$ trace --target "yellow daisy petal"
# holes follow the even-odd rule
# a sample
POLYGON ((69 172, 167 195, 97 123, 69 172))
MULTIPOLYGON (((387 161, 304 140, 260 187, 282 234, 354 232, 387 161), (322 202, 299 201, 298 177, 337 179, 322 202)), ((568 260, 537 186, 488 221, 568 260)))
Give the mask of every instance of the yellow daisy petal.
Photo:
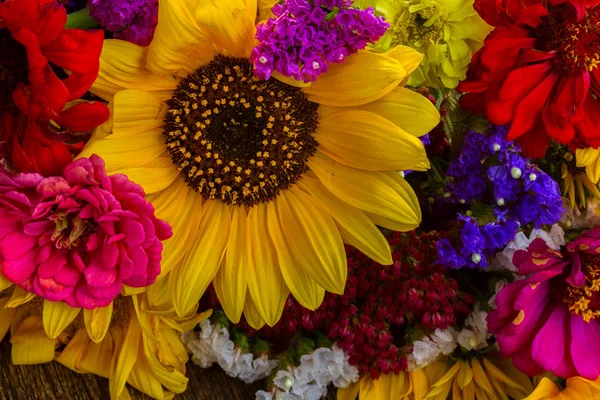
POLYGON ((396 177, 379 172, 370 172, 349 168, 318 153, 310 160, 310 167, 315 173, 323 184, 334 194, 342 200, 360 209, 385 218, 397 223, 401 223, 412 229, 419 225, 421 218, 420 208, 414 192, 399 174, 393 173, 396 177))
POLYGON ((261 329, 265 325, 265 321, 261 317, 251 296, 248 291, 246 297, 244 304, 244 315, 248 323, 252 328, 257 329, 261 329))
MULTIPOLYGON (((89 372, 81 367, 81 361, 86 350, 86 346, 90 343, 90 339, 84 330, 78 330, 71 339, 68 345, 54 360, 58 362, 70 369, 79 373, 86 373, 89 372)), ((97 361, 97 363, 102 363, 104 357, 100 357, 97 361)), ((104 377, 108 377, 108 370, 106 370, 104 375, 97 374, 104 377)))
POLYGON ((27 365, 47 363, 53 360, 55 348, 55 340, 48 337, 45 332, 42 320, 34 316, 30 316, 19 323, 15 329, 11 329, 12 359, 13 364, 18 365, 27 365))
POLYGON ((3 297, 5 298, 0 298, 0 341, 3 340, 11 326, 13 318, 16 314, 17 309, 13 308, 8 308, 7 303, 9 299, 8 297, 3 297))
POLYGON ((43 310, 43 322, 45 331, 49 338, 56 339, 73 321, 79 314, 81 310, 80 308, 74 308, 62 302, 56 302, 44 301, 43 310))
POLYGON ((544 377, 540 382, 533 393, 523 400, 548 400, 560 395, 560 391, 556 385, 548 378, 544 377))
POLYGON ((390 121, 372 112, 357 110, 336 113, 320 120, 315 136, 320 145, 319 150, 333 159, 349 167, 372 171, 381 171, 414 170, 418 164, 428 159, 423 144, 418 138, 407 133, 390 121))
POLYGON ((7 279, 0 273, 0 293, 14 284, 7 279))
POLYGON ((138 353, 140 349, 139 342, 141 335, 141 327, 133 317, 124 333, 120 347, 118 351, 118 357, 114 369, 114 373, 109 381, 109 388, 111 397, 117 398, 127 391, 125 387, 128 378, 135 364, 138 357, 138 353))
POLYGON ((360 383, 358 382, 354 382, 356 383, 351 383, 348 387, 344 388, 339 388, 337 391, 337 397, 336 395, 337 400, 356 400, 358 396, 360 387, 360 383))
POLYGON ((245 257, 244 249, 246 249, 248 232, 246 213, 243 208, 236 207, 232 211, 232 223, 223 265, 219 269, 213 281, 213 285, 224 311, 229 319, 234 323, 238 323, 241 317, 243 311, 244 301, 248 284, 246 276, 246 272, 251 268, 249 260, 245 257))
POLYGON ((109 39, 104 41, 100 62, 100 68, 98 76, 90 90, 95 94, 106 100, 110 101, 117 92, 123 89, 137 89, 150 91, 163 100, 169 99, 179 83, 179 78, 171 74, 155 74, 145 67, 148 48, 139 46, 125 41, 109 39))
POLYGON ((28 292, 23 289, 19 287, 15 287, 11 296, 6 305, 6 307, 11 308, 15 308, 22 305, 27 303, 36 298, 36 294, 28 292))
POLYGON ((95 343, 100 343, 105 337, 108 331, 112 317, 113 307, 112 302, 109 306, 98 308, 91 310, 84 310, 83 313, 85 326, 90 339, 95 343))
POLYGON ((290 292, 285 283, 279 267, 276 250, 268 236, 267 215, 267 205, 261 204, 250 208, 248 218, 248 241, 246 245, 251 255, 251 262, 247 272, 248 290, 259 315, 269 326, 273 326, 280 318, 287 298, 290 292))
POLYGON ((197 241, 185 260, 171 271, 171 290, 173 294, 173 304, 179 316, 184 316, 193 309, 216 274, 224 255, 231 223, 231 212, 229 208, 217 201, 208 201, 202 209, 202 220, 197 241))
POLYGON ((440 115, 434 104, 422 95, 411 90, 401 87, 397 87, 384 96, 377 100, 360 106, 350 108, 344 107, 320 106, 319 113, 323 118, 343 110, 363 110, 376 113, 389 120, 408 133, 414 136, 419 137, 429 132, 440 123, 440 115))
POLYGON ((417 51, 409 47, 405 46, 397 46, 384 54, 398 61, 402 66, 406 72, 407 75, 409 75, 417 68, 418 68, 423 58, 423 55, 417 51))
POLYGON ((382 54, 369 51, 362 51, 348 57, 343 64, 331 64, 328 72, 322 75, 310 86, 302 89, 308 96, 309 100, 323 105, 340 106, 355 106, 365 104, 379 99, 397 87, 407 74, 401 63, 395 59, 382 54))

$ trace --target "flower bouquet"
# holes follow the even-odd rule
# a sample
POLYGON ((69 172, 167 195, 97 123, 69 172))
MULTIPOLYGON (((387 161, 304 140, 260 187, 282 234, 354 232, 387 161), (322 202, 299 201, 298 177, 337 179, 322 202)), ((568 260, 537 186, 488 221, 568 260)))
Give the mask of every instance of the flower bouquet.
POLYGON ((128 385, 158 400, 186 392, 186 368, 218 366, 229 375, 246 383, 263 380, 255 399, 316 400, 335 390, 338 400, 600 399, 600 3, 590 0, 74 0, 0 0, 0 339, 11 340, 13 364, 60 363, 74 371, 108 377, 111 400, 130 399, 128 385))

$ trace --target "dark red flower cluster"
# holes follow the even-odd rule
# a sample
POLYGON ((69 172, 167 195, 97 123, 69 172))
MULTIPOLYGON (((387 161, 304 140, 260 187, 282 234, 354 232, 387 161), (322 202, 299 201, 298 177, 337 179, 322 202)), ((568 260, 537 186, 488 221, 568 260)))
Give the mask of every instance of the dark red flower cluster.
POLYGON ((64 29, 67 15, 63 6, 54 0, 7 0, 0 3, 0 160, 7 161, 14 168, 22 172, 37 172, 45 176, 59 175, 72 160, 71 151, 76 152, 84 145, 80 138, 74 134, 91 130, 106 120, 109 114, 107 107, 101 103, 82 101, 75 102, 87 91, 97 77, 99 66, 99 59, 104 37, 102 31, 86 31, 75 29, 64 29), (69 72, 64 74, 61 69, 69 72))
POLYGON ((600 72, 600 7, 597 0, 477 0, 475 6, 483 19, 496 29, 486 38, 483 48, 475 54, 469 68, 467 80, 460 84, 458 89, 467 93, 461 100, 461 104, 466 111, 473 113, 484 113, 493 124, 500 125, 511 124, 507 139, 517 141, 522 147, 525 155, 536 158, 543 158, 552 138, 560 143, 580 147, 596 147, 600 145, 600 72))
MULTIPOLYGON (((388 239, 393 251, 393 265, 381 266, 352 247, 348 247, 348 277, 344 295, 327 294, 321 307, 314 311, 307 310, 290 297, 280 322, 272 328, 263 328, 258 333, 261 337, 274 341, 290 338, 295 334, 318 330, 325 333, 349 354, 351 364, 356 365, 362 373, 377 378, 381 373, 399 372, 407 367, 405 358, 411 342, 438 328, 443 329, 456 324, 457 314, 468 314, 473 300, 470 295, 461 292, 456 281, 447 275, 446 267, 435 265, 437 233, 420 233, 392 233, 388 239)), ((242 323, 243 328, 255 334, 248 326, 242 323)))

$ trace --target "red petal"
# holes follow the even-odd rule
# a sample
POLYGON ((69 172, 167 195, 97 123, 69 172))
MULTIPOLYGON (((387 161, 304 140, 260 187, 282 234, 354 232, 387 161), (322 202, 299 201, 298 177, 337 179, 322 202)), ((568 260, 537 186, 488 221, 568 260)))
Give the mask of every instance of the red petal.
POLYGON ((573 143, 578 147, 600 147, 600 102, 594 99, 591 95, 587 95, 583 107, 584 116, 576 125, 576 138, 573 143))
POLYGON ((108 107, 101 103, 97 102, 90 102, 88 103, 80 103, 62 112, 58 121, 59 124, 68 128, 70 132, 83 132, 90 131, 104 122, 108 119, 110 113, 108 107))
POLYGON ((67 29, 62 32, 55 41, 46 46, 42 47, 42 52, 50 62, 60 67, 75 73, 87 73, 97 71, 104 38, 103 31, 99 30, 95 31, 85 31, 77 29, 67 29))
POLYGON ((550 136, 548 136, 542 127, 540 128, 538 123, 538 127, 534 128, 518 138, 516 142, 521 146, 523 154, 528 157, 541 159, 544 158, 551 141, 550 136))
POLYGON ((56 1, 38 0, 8 0, 0 4, 0 19, 9 30, 14 33, 22 29, 30 30, 39 38, 39 42, 43 45, 47 44, 55 40, 64 28, 67 19, 67 15, 63 6, 56 1))
POLYGON ((556 74, 549 74, 546 78, 519 103, 515 109, 514 116, 510 129, 507 135, 507 140, 513 140, 526 133, 533 128, 535 124, 539 121, 541 113, 545 103, 559 76, 556 74))

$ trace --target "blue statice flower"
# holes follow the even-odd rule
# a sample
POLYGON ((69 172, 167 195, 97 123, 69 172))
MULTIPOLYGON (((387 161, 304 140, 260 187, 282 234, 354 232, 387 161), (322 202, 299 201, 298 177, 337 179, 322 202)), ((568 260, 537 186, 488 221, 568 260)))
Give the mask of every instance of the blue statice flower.
POLYGON ((438 262, 453 268, 470 267, 484 267, 488 266, 487 257, 494 254, 514 238, 520 226, 530 224, 537 228, 542 225, 555 223, 562 217, 563 209, 558 184, 549 176, 526 158, 521 155, 520 147, 505 139, 507 128, 502 126, 491 126, 488 135, 468 130, 459 156, 450 165, 446 173, 448 180, 444 202, 469 203, 471 210, 465 215, 459 214, 457 218, 457 227, 451 233, 438 247, 438 262))

